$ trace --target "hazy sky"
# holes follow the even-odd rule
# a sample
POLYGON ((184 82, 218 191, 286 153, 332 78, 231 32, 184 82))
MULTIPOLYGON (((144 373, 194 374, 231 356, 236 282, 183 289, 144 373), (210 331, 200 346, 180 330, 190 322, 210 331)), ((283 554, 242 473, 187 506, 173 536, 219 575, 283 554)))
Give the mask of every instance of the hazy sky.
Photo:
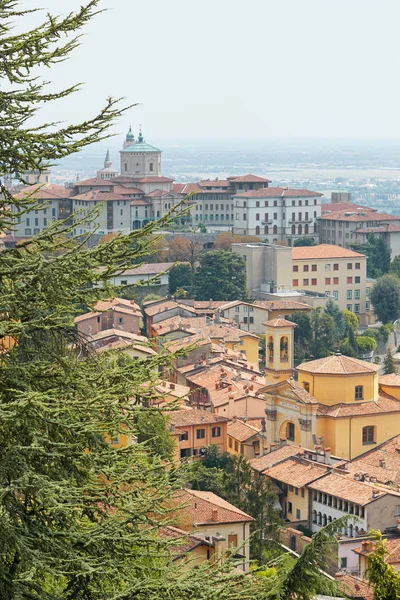
MULTIPOLYGON (((146 138, 229 138, 234 139, 294 137, 400 137, 400 44, 399 40, 400 0, 246 0, 103 0, 102 6, 110 9, 97 17, 86 29, 81 48, 74 53, 69 61, 47 72, 46 76, 60 86, 82 80, 85 84, 82 93, 55 108, 44 110, 43 115, 75 120, 90 116, 108 95, 125 97, 129 103, 142 103, 123 118, 118 129, 124 133, 130 122, 135 129, 142 122, 146 138)), ((80 5, 84 0, 41 0, 43 6, 59 13, 80 5)), ((36 6, 37 0, 23 0, 23 6, 36 6)))

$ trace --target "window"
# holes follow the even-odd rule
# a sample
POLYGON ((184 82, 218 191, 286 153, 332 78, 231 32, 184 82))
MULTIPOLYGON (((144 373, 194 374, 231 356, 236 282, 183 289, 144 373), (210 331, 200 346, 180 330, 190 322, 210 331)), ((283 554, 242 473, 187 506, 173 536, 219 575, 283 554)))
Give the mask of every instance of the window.
POLYGON ((325 285, 330 285, 331 283, 331 278, 325 278, 325 285))
POLYGON ((258 212, 256 215, 256 219, 257 221, 260 220, 260 215, 258 212))
POLYGON ((367 287, 366 290, 366 297, 369 297, 370 293, 370 288, 367 287))
POLYGON ((330 291, 325 291, 325 295, 326 297, 330 297, 330 291))
POLYGON ((296 519, 300 520, 301 517, 300 516, 301 512, 300 514, 300 509, 296 509, 296 519))
POLYGON ((361 385, 357 385, 359 386, 355 386, 355 400, 362 400, 363 398, 363 386, 361 385))
POLYGON ((235 452, 238 452, 239 448, 239 446, 238 441, 235 441, 234 444, 234 448, 235 452))
POLYGON ((333 291, 333 298, 336 300, 338 300, 339 292, 337 291, 333 291))
POLYGON ((370 309, 370 303, 368 302, 366 302, 366 311, 369 311, 370 309))
POLYGON ((277 220, 278 217, 277 213, 274 213, 273 216, 274 220, 277 220))
POLYGON ((347 284, 352 284, 353 282, 353 277, 347 277, 347 284))
POLYGON ((333 280, 333 284, 339 284, 339 279, 338 277, 334 277, 333 280))
POLYGON ((297 287, 298 285, 298 279, 293 279, 292 285, 294 286, 292 287, 297 287))
MULTIPOLYGON (((293 272, 298 272, 299 268, 298 269, 298 265, 294 265, 293 268, 293 272)), ((29 225, 29 223, 26 224, 29 225)))
POLYGON ((274 206, 276 207, 278 205, 276 199, 274 202, 274 206))
POLYGON ((357 289, 354 292, 354 298, 356 299, 360 299, 360 291, 361 290, 357 289))
POLYGON ((266 207, 270 206, 269 205, 268 201, 265 201, 265 205, 264 203, 265 207, 266 207))
POLYGON ((44 227, 48 226, 47 225, 47 218, 44 218, 44 227))
POLYGON ((303 284, 304 286, 308 286, 309 284, 309 280, 307 279, 303 279, 303 284))
POLYGON ((339 270, 339 264, 335 263, 333 266, 333 270, 335 271, 339 270))
POLYGON ((347 263, 347 268, 348 270, 352 270, 353 266, 353 264, 351 263, 347 263))
POLYGON ((355 269, 358 270, 360 269, 360 263, 355 263, 355 269))
POLYGON ((341 557, 340 562, 341 560, 340 564, 340 568, 342 569, 346 569, 347 567, 347 557, 341 557))
POLYGON ((360 312, 360 304, 355 304, 354 309, 355 314, 359 314, 360 312))
POLYGON ((298 496, 298 490, 299 492, 298 488, 295 488, 295 495, 298 496))
POLYGON ((188 439, 188 431, 182 431, 184 432, 180 433, 179 437, 179 441, 187 441, 188 439))
POLYGON ((330 271, 331 269, 331 264, 325 264, 325 271, 330 271))
POLYGON ((318 265, 314 264, 313 263, 311 271, 312 270, 313 271, 317 271, 317 266, 318 265))
POLYGON ((288 502, 288 513, 291 514, 293 510, 292 503, 290 502, 288 502))
POLYGON ((37 218, 35 218, 35 226, 38 226, 39 224, 39 219, 37 218))
POLYGON ((309 387, 309 382, 303 381, 303 386, 306 391, 309 392, 310 386, 309 387))
POLYGON ((196 438, 199 439, 204 439, 205 437, 205 429, 197 429, 196 432, 196 438))
POLYGON ((317 285, 317 280, 316 278, 312 278, 311 281, 311 285, 317 285))
POLYGON ((260 207, 260 202, 258 201, 256 201, 256 207, 260 207))
POLYGON ((117 324, 122 324, 124 323, 124 319, 123 317, 119 317, 117 321, 119 323, 117 324))
POLYGON ((254 317, 249 317, 249 321, 251 325, 252 324, 254 323, 254 317))
POLYGON ((355 277, 355 283, 357 283, 355 284, 360 283, 360 277, 358 276, 355 277))
POLYGON ((301 497, 304 498, 305 494, 304 488, 302 488, 301 491, 301 497))
POLYGON ((367 444, 371 444, 375 443, 375 441, 374 436, 375 438, 374 430, 374 426, 364 426, 362 432, 362 442, 364 445, 367 444))
POLYGON ((128 166, 126 162, 124 164, 124 171, 127 172, 128 168, 128 166))
POLYGON ((347 297, 348 301, 350 299, 352 299, 352 290, 347 290, 347 297))
POLYGON ((122 285, 126 285, 128 284, 128 280, 121 280, 120 284, 122 285))
POLYGON ((308 272, 309 270, 309 265, 303 265, 303 270, 304 272, 308 272))
POLYGON ((352 311, 352 304, 347 304, 346 307, 346 309, 350 311, 351 313, 352 311))
POLYGON ((248 318, 247 317, 243 317, 243 323, 246 324, 247 324, 248 320, 248 318))
POLYGON ((218 426, 216 426, 212 428, 212 437, 220 437, 221 435, 221 428, 218 426))
POLYGON ((287 425, 286 434, 288 440, 291 441, 295 441, 295 429, 294 424, 289 422, 287 425))
POLYGON ((32 232, 31 228, 25 228, 25 235, 31 235, 32 233, 32 232))

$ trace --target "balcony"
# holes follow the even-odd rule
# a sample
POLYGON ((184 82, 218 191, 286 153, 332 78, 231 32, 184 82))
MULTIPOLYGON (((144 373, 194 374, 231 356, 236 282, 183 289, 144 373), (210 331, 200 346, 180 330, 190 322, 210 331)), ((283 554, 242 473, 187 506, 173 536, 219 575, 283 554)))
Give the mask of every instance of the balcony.
POLYGON ((261 224, 264 225, 269 225, 273 223, 273 221, 271 220, 267 221, 261 221, 261 224))

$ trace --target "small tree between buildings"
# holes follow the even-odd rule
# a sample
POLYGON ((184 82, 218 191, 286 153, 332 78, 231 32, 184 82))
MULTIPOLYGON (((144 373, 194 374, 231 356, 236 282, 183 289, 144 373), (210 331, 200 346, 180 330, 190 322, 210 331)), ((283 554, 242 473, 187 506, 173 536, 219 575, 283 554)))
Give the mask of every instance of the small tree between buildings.
POLYGON ((324 309, 324 312, 333 318, 335 323, 335 331, 337 340, 341 340, 344 336, 346 332, 346 324, 343 312, 339 309, 338 305, 334 302, 332 298, 330 298, 327 303, 324 309))
POLYGON ((383 366, 384 370, 384 374, 389 374, 396 373, 396 370, 393 356, 392 352, 389 348, 385 357, 383 366))
POLYGON ((204 253, 200 258, 200 265, 196 270, 194 278, 193 293, 196 300, 208 300, 211 298, 215 300, 243 300, 247 298, 246 279, 246 269, 245 260, 237 254, 221 250, 215 250, 204 253))
POLYGON ((306 236, 305 236, 295 240, 293 244, 294 247, 307 246, 312 246, 316 245, 314 238, 306 236))
POLYGON ((168 242, 168 249, 166 253, 166 256, 170 262, 184 262, 189 263, 193 272, 203 251, 203 243, 198 240, 180 235, 176 235, 173 239, 168 242))
POLYGON ((312 355, 316 358, 321 358, 329 355, 332 350, 335 346, 335 320, 329 315, 324 313, 321 309, 317 308, 312 311, 311 319, 312 335, 312 340, 310 349, 312 355))
POLYGON ((191 286, 192 288, 193 272, 190 263, 178 263, 172 266, 168 272, 169 278, 169 292, 171 295, 175 294, 178 289, 182 289, 186 291, 190 294, 191 286))
POLYGON ((378 279, 371 291, 371 301, 376 315, 383 324, 393 322, 400 317, 400 280, 396 275, 388 274, 378 279))

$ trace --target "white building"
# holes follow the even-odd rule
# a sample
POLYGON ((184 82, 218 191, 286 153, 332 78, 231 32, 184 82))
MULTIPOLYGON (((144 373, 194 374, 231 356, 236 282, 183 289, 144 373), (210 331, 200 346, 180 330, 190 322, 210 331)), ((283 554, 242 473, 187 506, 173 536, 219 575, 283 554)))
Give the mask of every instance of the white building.
POLYGON ((123 148, 120 152, 121 158, 121 174, 124 176, 144 178, 148 176, 161 176, 161 155, 162 151, 145 142, 141 130, 137 140, 128 145, 128 136, 133 135, 130 130, 123 148))
POLYGON ((265 236, 268 244, 284 241, 291 245, 295 240, 304 236, 309 236, 318 242, 317 220, 321 215, 321 198, 322 194, 303 189, 272 188, 268 187, 260 189, 236 193, 233 197, 234 207, 234 217, 233 232, 239 234, 265 236))

